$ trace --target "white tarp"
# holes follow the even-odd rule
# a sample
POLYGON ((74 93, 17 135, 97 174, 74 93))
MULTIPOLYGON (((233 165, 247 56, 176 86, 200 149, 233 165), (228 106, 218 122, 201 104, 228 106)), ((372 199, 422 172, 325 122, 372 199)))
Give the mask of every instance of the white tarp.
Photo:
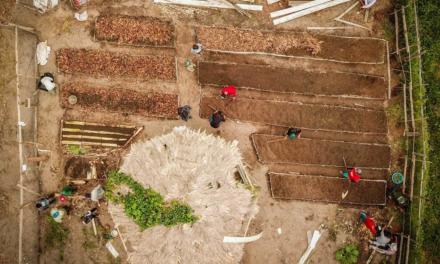
POLYGON ((305 252, 300 259, 298 263, 298 264, 302 264, 306 263, 307 259, 308 259, 312 252, 315 248, 321 236, 321 233, 317 230, 315 230, 313 234, 313 235, 309 241, 308 247, 305 252))
POLYGON ((33 0, 33 4, 36 8, 42 12, 46 12, 49 9, 53 8, 58 5, 58 0, 33 0))
POLYGON ((41 65, 46 65, 48 60, 49 54, 50 56, 51 49, 48 45, 47 47, 47 41, 43 41, 45 42, 40 42, 37 46, 36 53, 37 59, 37 63, 41 65))
POLYGON ((263 233, 264 232, 262 232, 258 234, 253 236, 243 237, 233 237, 225 236, 223 240, 224 243, 246 243, 255 241, 261 238, 263 233))

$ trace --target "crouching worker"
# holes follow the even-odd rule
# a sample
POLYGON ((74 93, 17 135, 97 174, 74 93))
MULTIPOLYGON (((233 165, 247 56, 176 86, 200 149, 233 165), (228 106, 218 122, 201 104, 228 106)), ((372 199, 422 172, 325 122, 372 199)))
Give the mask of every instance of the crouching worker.
POLYGON ((225 117, 222 111, 219 111, 217 110, 209 116, 209 120, 211 127, 216 128, 218 128, 222 122, 226 122, 225 117))
POLYGON ((287 132, 286 135, 289 140, 293 140, 298 139, 301 137, 301 129, 299 128, 289 127, 287 132))
POLYGON ((362 173, 362 171, 360 168, 356 168, 354 167, 352 168, 345 168, 345 170, 341 171, 340 172, 341 176, 345 178, 348 178, 350 182, 358 183, 360 181, 362 173))
POLYGON ((230 99, 234 100, 235 99, 237 94, 236 91, 236 87, 233 85, 229 85, 229 86, 222 88, 221 93, 221 98, 224 99, 230 99))

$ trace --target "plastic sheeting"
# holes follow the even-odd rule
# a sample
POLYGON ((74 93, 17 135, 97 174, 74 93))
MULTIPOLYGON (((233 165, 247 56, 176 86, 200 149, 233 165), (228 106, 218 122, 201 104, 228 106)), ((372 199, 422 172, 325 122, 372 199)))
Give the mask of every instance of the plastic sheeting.
POLYGON ((41 65, 46 65, 48 60, 49 54, 50 56, 51 49, 48 45, 47 47, 47 41, 43 41, 45 42, 40 42, 37 46, 36 53, 37 59, 37 63, 41 65))
POLYGON ((225 236, 223 240, 224 243, 247 243, 255 241, 261 238, 263 233, 264 232, 262 232, 258 234, 253 236, 243 237, 233 237, 225 236))
POLYGON ((33 4, 38 10, 42 12, 46 12, 48 10, 57 6, 59 1, 57 0, 33 0, 33 4))

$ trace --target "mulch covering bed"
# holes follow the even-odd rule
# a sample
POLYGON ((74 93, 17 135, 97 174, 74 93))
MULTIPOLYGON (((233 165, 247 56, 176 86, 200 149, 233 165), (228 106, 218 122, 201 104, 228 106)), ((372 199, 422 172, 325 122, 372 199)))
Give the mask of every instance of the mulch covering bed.
POLYGON ((308 71, 303 69, 290 69, 286 68, 272 67, 265 65, 237 64, 227 64, 211 62, 199 62, 198 78, 200 84, 207 85, 226 85, 233 84, 238 87, 242 87, 265 91, 304 94, 319 95, 342 96, 357 96, 362 97, 384 99, 386 95, 387 86, 384 79, 380 77, 356 74, 352 73, 308 71))
POLYGON ((71 108, 77 106, 93 110, 138 114, 147 116, 168 118, 171 119, 177 119, 178 96, 173 94, 153 93, 143 93, 131 90, 112 88, 106 88, 92 87, 84 84, 76 83, 64 84, 61 91, 61 103, 64 108, 71 108), (75 95, 77 98, 77 103, 73 106, 69 104, 68 99, 69 95, 75 95))
POLYGON ((221 110, 225 113, 226 117, 230 119, 283 126, 293 126, 312 129, 321 129, 342 131, 359 132, 387 133, 387 119, 384 111, 368 110, 344 107, 329 106, 317 104, 311 104, 293 103, 281 101, 275 101, 251 99, 238 96, 232 103, 227 100, 222 100, 216 97, 202 97, 200 105, 200 116, 207 119, 213 111, 210 107, 221 110))
POLYGON ((289 56, 294 56, 313 57, 341 61, 365 63, 384 63, 385 53, 385 46, 384 41, 376 39, 345 38, 336 36, 322 35, 312 35, 307 33, 295 32, 284 32, 251 30, 232 28, 208 27, 200 27, 196 29, 197 39, 206 49, 223 51, 246 52, 261 52, 289 56))
POLYGON ((176 80, 176 75, 175 58, 172 56, 156 56, 152 55, 140 56, 132 56, 128 54, 119 53, 85 49, 60 49, 57 53, 57 64, 60 71, 69 74, 75 74, 80 73, 95 76, 120 77, 132 77, 144 79, 176 80))
POLYGON ((272 195, 273 198, 278 199, 301 200, 319 202, 338 203, 342 204, 363 205, 374 205, 378 206, 386 204, 386 181, 362 180, 358 183, 349 185, 348 180, 342 178, 318 176, 290 174, 286 174, 268 173, 272 195), (342 193, 349 190, 348 195, 342 200, 342 193))
POLYGON ((165 21, 151 17, 140 17, 116 15, 103 15, 105 16, 100 16, 96 19, 95 28, 95 36, 97 40, 113 42, 121 44, 126 44, 144 46, 149 46, 174 47, 174 27, 171 22, 165 21))
POLYGON ((390 163, 391 153, 390 147, 386 145, 367 144, 363 144, 347 142, 339 142, 305 138, 301 138, 296 140, 281 140, 280 136, 261 134, 252 134, 252 140, 257 151, 259 160, 264 163, 270 163, 275 162, 282 163, 311 164, 344 166, 343 157, 345 157, 346 161, 350 166, 378 168, 388 168, 390 163))

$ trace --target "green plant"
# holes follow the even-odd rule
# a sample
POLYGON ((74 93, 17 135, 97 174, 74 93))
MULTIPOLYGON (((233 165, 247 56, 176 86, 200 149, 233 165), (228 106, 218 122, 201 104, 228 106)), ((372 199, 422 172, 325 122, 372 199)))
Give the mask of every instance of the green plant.
POLYGON ((64 250, 66 243, 66 241, 69 235, 69 230, 60 223, 54 221, 52 217, 51 216, 47 216, 46 220, 48 225, 47 231, 45 237, 45 247, 49 249, 54 248, 58 248, 59 250, 59 256, 60 260, 64 260, 64 250))
POLYGON ((339 263, 344 264, 353 264, 357 263, 359 254, 359 251, 356 245, 352 244, 348 244, 341 248, 336 251, 336 259, 339 263))
POLYGON ((86 150, 81 147, 82 146, 76 145, 68 145, 67 148, 68 153, 75 155, 83 155, 87 153, 86 150))
POLYGON ((106 186, 106 196, 108 200, 124 206, 125 213, 130 217, 143 229, 151 227, 155 225, 173 226, 182 223, 192 223, 196 221, 197 217, 193 215, 191 207, 186 204, 176 200, 168 201, 170 202, 164 201, 163 197, 157 192, 150 188, 145 188, 129 176, 121 172, 112 171, 108 175, 106 186), (126 194, 122 194, 116 191, 121 186, 129 187, 130 191, 126 194))

